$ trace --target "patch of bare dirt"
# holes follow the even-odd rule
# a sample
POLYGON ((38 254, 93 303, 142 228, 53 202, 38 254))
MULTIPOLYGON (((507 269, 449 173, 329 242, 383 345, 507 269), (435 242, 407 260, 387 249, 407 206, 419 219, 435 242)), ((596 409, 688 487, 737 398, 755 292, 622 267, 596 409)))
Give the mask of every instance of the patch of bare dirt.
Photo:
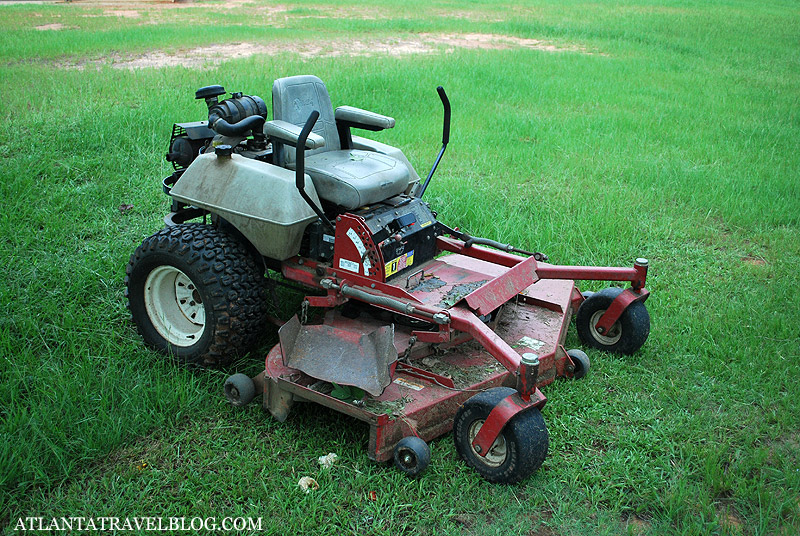
POLYGON ((651 523, 647 520, 637 515, 632 515, 624 521, 624 526, 628 534, 638 535, 645 534, 651 530, 651 523))
POLYGON ((198 67, 203 65, 219 63, 225 60, 249 57, 258 54, 271 54, 260 45, 249 43, 238 43, 230 45, 214 45, 192 49, 179 54, 169 54, 162 52, 155 52, 143 55, 137 58, 127 60, 123 59, 114 63, 114 67, 118 68, 137 69, 154 67, 154 68, 175 66, 198 67))
POLYGON ((453 50, 457 48, 476 49, 494 49, 527 48, 551 52, 574 51, 586 52, 575 46, 567 47, 560 46, 540 40, 493 34, 487 34, 471 33, 469 34, 450 34, 438 35, 422 34, 430 43, 445 46, 453 50))
POLYGON ((249 4, 253 4, 253 0, 227 0, 220 6, 226 9, 232 9, 248 5, 249 4))
POLYGON ((422 54, 451 53, 458 49, 498 50, 522 48, 547 52, 575 52, 590 54, 584 48, 575 45, 563 46, 540 40, 519 38, 511 36, 472 33, 468 34, 420 34, 412 38, 384 40, 343 40, 324 43, 306 42, 286 42, 270 44, 245 43, 220 44, 194 48, 173 53, 158 51, 136 56, 113 55, 101 60, 83 61, 65 61, 58 63, 59 67, 80 69, 93 65, 112 64, 115 68, 132 69, 170 67, 179 65, 191 68, 220 63, 230 59, 244 58, 256 55, 267 55, 272 56, 295 53, 304 58, 316 57, 367 56, 391 56, 396 57, 422 54))
POLYGON ((550 526, 546 525, 541 525, 529 533, 529 536, 558 536, 554 529, 550 526))
POLYGON ((736 535, 743 534, 745 525, 745 522, 742 518, 731 505, 723 503, 719 503, 716 508, 717 514, 717 518, 721 526, 723 533, 727 534, 736 535))
POLYGON ((114 16, 124 18, 139 18, 141 15, 139 11, 133 10, 104 10, 104 15, 114 16))
POLYGON ((492 13, 476 11, 470 11, 460 10, 456 11, 448 10, 438 10, 437 15, 444 18, 464 20, 476 22, 501 22, 507 19, 497 16, 496 13, 492 13))
POLYGON ((59 23, 50 23, 52 24, 47 24, 33 27, 37 30, 42 31, 56 31, 61 30, 67 28, 67 26, 63 24, 59 23))
POLYGON ((279 4, 275 5, 260 7, 259 10, 261 13, 265 13, 268 15, 275 15, 288 12, 291 9, 287 6, 279 4))
POLYGON ((765 266, 766 262, 764 258, 756 256, 747 255, 742 257, 742 262, 749 265, 754 266, 765 266))

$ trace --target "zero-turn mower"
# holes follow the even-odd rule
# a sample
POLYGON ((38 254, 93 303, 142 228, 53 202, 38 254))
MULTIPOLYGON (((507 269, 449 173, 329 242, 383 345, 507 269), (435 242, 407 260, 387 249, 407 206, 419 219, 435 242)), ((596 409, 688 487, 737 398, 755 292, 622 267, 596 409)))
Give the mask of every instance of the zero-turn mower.
POLYGON ((645 307, 647 260, 638 258, 630 268, 549 265, 547 257, 449 227, 423 198, 449 141, 450 104, 442 87, 437 89, 444 108, 443 143, 432 168, 423 181, 399 149, 351 134, 353 129, 377 131, 394 127, 394 118, 348 106, 333 108, 325 85, 315 76, 296 76, 275 80, 272 93, 273 119, 267 122, 267 107, 262 98, 235 93, 225 100, 222 86, 206 86, 195 93, 208 104, 208 121, 174 124, 167 157, 176 169, 162 184, 172 203, 164 228, 143 241, 130 258, 125 279, 132 317, 146 344, 182 362, 204 366, 223 366, 254 348, 269 321, 279 325, 279 343, 267 353, 264 371, 253 379, 236 373, 225 382, 225 394, 233 405, 243 405, 263 393, 263 407, 283 422, 296 402, 315 402, 369 423, 368 457, 375 461, 390 461, 412 477, 422 472, 430 461, 429 441, 452 430, 458 454, 489 481, 507 483, 525 479, 545 461, 549 439, 541 410, 547 400, 539 389, 559 377, 580 378, 589 371, 586 353, 563 348, 566 332, 575 311, 578 337, 585 346, 626 354, 636 352, 649 336, 650 320, 645 307), (270 314, 277 284, 300 286, 305 296, 299 313, 286 322, 270 314), (597 293, 580 293, 574 280, 630 282, 629 288, 611 287, 597 293))

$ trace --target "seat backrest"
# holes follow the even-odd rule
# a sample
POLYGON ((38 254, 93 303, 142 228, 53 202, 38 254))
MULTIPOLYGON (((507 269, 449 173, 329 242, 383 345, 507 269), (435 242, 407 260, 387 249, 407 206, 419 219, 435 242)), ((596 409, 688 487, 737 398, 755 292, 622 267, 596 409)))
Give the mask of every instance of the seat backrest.
MULTIPOLYGON (((340 140, 336 126, 333 108, 325 85, 318 77, 311 75, 299 75, 275 80, 272 88, 273 110, 274 119, 286 121, 296 125, 302 127, 313 110, 319 111, 320 116, 312 131, 325 139, 325 146, 317 150, 306 151, 306 155, 327 151, 340 149, 340 140)), ((295 148, 284 146, 284 155, 285 163, 295 162, 295 148)))

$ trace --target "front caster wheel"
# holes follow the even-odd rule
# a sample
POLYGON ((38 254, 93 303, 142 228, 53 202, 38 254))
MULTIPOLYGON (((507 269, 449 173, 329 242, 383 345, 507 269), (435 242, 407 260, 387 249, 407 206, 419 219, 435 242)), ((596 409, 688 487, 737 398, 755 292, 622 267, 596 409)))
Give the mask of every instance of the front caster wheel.
POLYGON ((231 405, 238 407, 244 406, 251 402, 255 396, 255 386, 250 377, 244 374, 238 373, 227 378, 224 384, 224 391, 226 398, 231 405))
POLYGON ((598 332, 596 325, 615 299, 623 292, 623 288, 611 287, 592 294, 581 303, 577 313, 576 320, 577 333, 583 345, 610 352, 629 355, 634 353, 644 344, 648 337, 650 329, 650 317, 644 303, 640 301, 634 302, 629 305, 607 333, 598 332))
POLYGON ((420 438, 415 436, 409 436, 402 439, 394 448, 394 462, 397 468, 410 477, 415 477, 422 473, 428 467, 431 457, 430 449, 426 442, 420 438))
POLYGON ((590 361, 586 353, 577 349, 571 349, 566 352, 574 364, 573 379, 581 379, 586 376, 590 368, 590 361))
POLYGON ((165 228, 144 240, 131 256, 126 272, 125 282, 129 309, 139 332, 147 345, 184 363, 205 366, 223 366, 252 349, 260 334, 266 319, 266 288, 263 268, 243 245, 230 235, 212 226, 199 223, 186 223, 165 228))
POLYGON ((456 450, 465 462, 476 470, 485 479, 494 483, 515 483, 527 478, 541 466, 546 457, 549 444, 549 437, 543 417, 537 408, 529 409, 513 417, 506 425, 485 456, 481 456, 473 447, 472 443, 494 407, 504 399, 517 391, 507 387, 497 387, 476 395, 466 401, 456 414, 453 431, 456 450))

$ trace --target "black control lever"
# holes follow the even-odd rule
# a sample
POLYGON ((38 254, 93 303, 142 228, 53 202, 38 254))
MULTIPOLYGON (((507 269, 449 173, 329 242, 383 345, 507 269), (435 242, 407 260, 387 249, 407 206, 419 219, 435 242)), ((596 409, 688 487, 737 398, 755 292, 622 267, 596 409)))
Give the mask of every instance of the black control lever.
POLYGON ((332 230, 334 230, 334 225, 325 215, 321 208, 317 206, 305 191, 304 153, 307 139, 320 115, 317 110, 313 110, 309 116, 299 135, 296 147, 296 186, 301 196, 323 222, 332 230))
POLYGON ((449 141, 451 110, 450 104, 444 89, 442 86, 437 86, 437 92, 441 100, 444 109, 443 128, 442 145, 434 164, 420 190, 417 192, 416 197, 421 198, 424 194, 430 182, 432 177, 438 166, 445 151, 446 147, 449 141))

